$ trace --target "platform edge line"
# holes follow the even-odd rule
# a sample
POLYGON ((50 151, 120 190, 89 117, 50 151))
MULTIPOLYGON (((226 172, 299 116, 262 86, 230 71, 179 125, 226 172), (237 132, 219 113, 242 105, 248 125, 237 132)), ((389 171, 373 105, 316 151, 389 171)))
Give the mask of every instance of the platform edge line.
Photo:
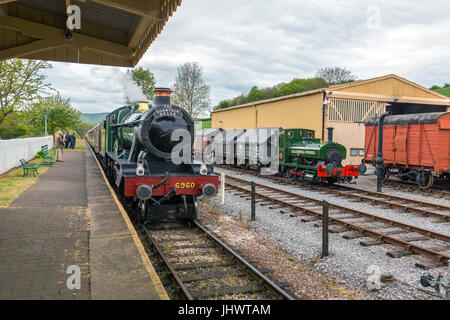
POLYGON ((100 164, 98 160, 92 150, 89 146, 87 146, 92 154, 99 168, 105 182, 125 221, 140 255, 143 262, 155 288, 157 293, 162 300, 170 300, 166 290, 163 286, 161 281, 149 259, 133 225, 132 224, 125 210, 120 202, 106 177, 100 164))

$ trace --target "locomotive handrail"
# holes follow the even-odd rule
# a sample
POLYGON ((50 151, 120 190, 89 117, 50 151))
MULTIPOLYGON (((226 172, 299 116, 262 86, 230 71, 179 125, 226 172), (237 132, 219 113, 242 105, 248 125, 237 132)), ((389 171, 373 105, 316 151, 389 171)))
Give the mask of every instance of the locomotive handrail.
POLYGON ((135 121, 126 123, 114 124, 110 124, 109 127, 134 127, 135 125, 143 123, 146 120, 138 120, 140 121, 135 121))
POLYGON ((167 181, 170 175, 170 171, 168 171, 167 173, 166 171, 165 177, 162 179, 164 180, 162 180, 154 186, 152 186, 152 191, 153 191, 163 184, 167 181))

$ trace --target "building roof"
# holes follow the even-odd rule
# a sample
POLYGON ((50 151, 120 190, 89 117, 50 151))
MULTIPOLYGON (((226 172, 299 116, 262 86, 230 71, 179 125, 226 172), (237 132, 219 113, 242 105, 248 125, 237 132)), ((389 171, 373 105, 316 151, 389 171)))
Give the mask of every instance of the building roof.
MULTIPOLYGON (((439 118, 445 115, 450 114, 450 112, 435 112, 431 113, 420 113, 403 115, 399 115, 387 116, 384 120, 384 125, 395 124, 430 124, 437 123, 439 118)), ((374 126, 378 125, 379 117, 375 117, 377 118, 372 118, 365 121, 365 126, 374 126)))
MULTIPOLYGON (((337 85, 330 86, 330 87, 307 91, 299 93, 288 95, 270 99, 262 100, 240 105, 228 108, 217 110, 211 111, 211 113, 216 113, 234 109, 242 108, 252 106, 274 102, 289 99, 306 96, 312 95, 325 92, 330 93, 356 87, 365 86, 373 83, 387 80, 394 79, 413 87, 439 99, 444 99, 446 103, 450 100, 448 97, 428 89, 394 74, 390 74, 384 76, 348 83, 337 85)), ((370 98, 367 94, 365 98, 370 98)))
POLYGON ((401 82, 413 87, 417 89, 425 92, 435 97, 448 100, 448 97, 432 90, 426 88, 406 79, 394 74, 390 74, 388 75, 382 76, 365 80, 359 81, 343 84, 330 86, 327 91, 331 91, 340 90, 362 86, 377 82, 378 82, 390 79, 394 79, 401 82))
POLYGON ((5 60, 11 58, 23 58, 54 61, 132 67, 136 65, 149 47, 162 30, 169 18, 181 3, 181 0, 47 0, 38 1, 33 0, 0 0, 0 35, 0 60, 5 60), (79 6, 81 13, 81 29, 72 31, 73 38, 67 41, 65 36, 67 17, 66 8, 71 5, 79 6))

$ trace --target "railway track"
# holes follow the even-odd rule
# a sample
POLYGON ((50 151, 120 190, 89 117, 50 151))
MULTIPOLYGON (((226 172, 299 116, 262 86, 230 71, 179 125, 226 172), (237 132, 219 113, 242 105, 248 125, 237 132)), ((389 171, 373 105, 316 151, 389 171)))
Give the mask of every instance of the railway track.
POLYGON ((423 195, 430 196, 437 198, 441 198, 445 199, 450 200, 450 191, 448 190, 448 186, 440 185, 435 185, 431 188, 427 190, 423 190, 416 185, 408 182, 397 180, 388 180, 383 182, 383 185, 399 191, 412 192, 419 193, 423 195))
POLYGON ((349 186, 337 185, 325 187, 317 185, 305 183, 298 181, 294 181, 287 178, 272 176, 261 176, 255 171, 250 171, 229 167, 220 166, 218 167, 237 172, 258 176, 265 179, 269 179, 278 183, 296 185, 309 190, 327 194, 333 194, 337 196, 352 199, 385 207, 398 209, 405 213, 411 213, 420 215, 426 217, 431 217, 438 218, 438 222, 450 222, 450 207, 445 205, 401 197, 385 193, 376 192, 349 186))
POLYGON ((225 300, 230 299, 268 299, 273 300, 282 299, 293 300, 291 296, 256 269, 206 229, 198 221, 188 222, 175 221, 152 226, 144 225, 142 227, 150 245, 156 250, 180 288, 185 299, 190 300, 221 299, 225 300))
MULTIPOLYGON (((344 233, 344 238, 353 239, 369 237, 373 240, 363 240, 359 243, 364 246, 370 246, 386 243, 399 247, 399 250, 390 250, 387 254, 394 258, 415 254, 422 255, 431 259, 440 265, 446 265, 450 255, 443 253, 450 250, 450 236, 442 234, 361 211, 330 203, 329 208, 330 233, 344 233), (418 241, 430 244, 426 246, 417 244, 418 241)), ((292 216, 300 217, 306 222, 320 220, 322 215, 322 201, 309 197, 261 184, 256 184, 256 198, 260 204, 272 204, 272 209, 279 209, 283 213, 288 213, 292 216)), ((226 176, 226 187, 234 189, 239 194, 248 196, 251 192, 251 182, 232 176, 226 176)), ((420 267, 427 267, 422 264, 416 263, 420 267)))

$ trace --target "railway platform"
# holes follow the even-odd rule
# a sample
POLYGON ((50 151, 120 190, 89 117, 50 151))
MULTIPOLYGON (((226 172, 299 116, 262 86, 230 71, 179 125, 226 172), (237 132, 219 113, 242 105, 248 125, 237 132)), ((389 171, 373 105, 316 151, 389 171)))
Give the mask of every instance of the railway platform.
POLYGON ((0 299, 60 299, 64 300, 143 299, 157 300, 169 298, 150 262, 128 217, 107 182, 92 152, 87 147, 85 152, 76 151, 64 152, 64 163, 58 163, 41 176, 37 183, 28 189, 7 208, 0 208, 0 299))

